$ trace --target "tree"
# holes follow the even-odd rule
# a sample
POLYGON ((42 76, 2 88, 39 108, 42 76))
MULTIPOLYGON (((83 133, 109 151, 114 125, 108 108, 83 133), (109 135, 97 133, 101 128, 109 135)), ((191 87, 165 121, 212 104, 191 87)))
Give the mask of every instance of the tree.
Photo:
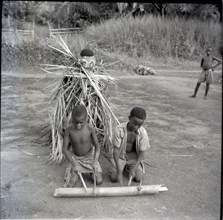
POLYGON ((45 17, 47 21, 56 24, 56 23, 64 26, 64 23, 67 28, 70 24, 74 24, 77 22, 81 19, 89 20, 90 22, 93 18, 97 18, 101 16, 100 15, 98 7, 98 3, 82 2, 46 2, 43 4, 37 9, 39 17, 45 17))
POLYGON ((183 16, 187 18, 190 17, 199 19, 203 21, 209 21, 211 20, 216 22, 220 21, 220 13, 218 8, 217 5, 209 4, 168 4, 167 11, 168 16, 175 16, 173 15, 183 16))
POLYGON ((168 16, 182 16, 188 18, 188 17, 195 18, 199 19, 203 21, 207 21, 211 20, 216 22, 220 21, 221 14, 220 13, 221 8, 217 5, 211 4, 172 4, 170 3, 166 4, 162 3, 143 3, 135 2, 131 3, 123 2, 119 2, 121 3, 117 3, 118 9, 120 14, 125 15, 129 13, 130 12, 134 15, 138 13, 139 14, 152 14, 159 15, 163 17, 168 16))
POLYGON ((49 22, 54 26, 59 27, 73 27, 77 26, 82 27, 92 23, 118 16, 125 16, 131 13, 134 17, 139 15, 141 16, 149 14, 159 15, 163 17, 179 16, 197 18, 204 21, 208 21, 210 20, 218 22, 221 18, 220 12, 221 8, 219 5, 209 4, 173 4, 153 3, 131 2, 59 2, 35 1, 3 1, 2 13, 2 17, 5 21, 2 23, 4 24, 11 19, 18 23, 13 26, 18 27, 22 21, 30 22, 34 21, 38 24, 45 24, 49 22))
POLYGON ((220 13, 218 9, 217 5, 208 4, 204 4, 202 5, 196 5, 194 11, 193 10, 193 15, 204 21, 209 20, 216 21, 214 22, 219 22, 220 20, 220 13))
POLYGON ((3 1, 2 8, 2 19, 8 19, 9 21, 12 20, 10 24, 16 28, 18 28, 22 23, 22 21, 28 22, 32 22, 33 21, 35 17, 35 13, 37 4, 37 2, 33 1, 3 1))
POLYGON ((44 2, 38 1, 3 1, 2 16, 6 18, 10 17, 15 20, 21 20, 29 22, 34 20, 40 24, 44 24, 48 21, 56 23, 65 24, 65 26, 69 26, 70 23, 74 23, 81 19, 90 21, 92 20, 96 20, 100 18, 100 14, 99 7, 100 3, 82 2, 52 2, 42 1, 44 2))

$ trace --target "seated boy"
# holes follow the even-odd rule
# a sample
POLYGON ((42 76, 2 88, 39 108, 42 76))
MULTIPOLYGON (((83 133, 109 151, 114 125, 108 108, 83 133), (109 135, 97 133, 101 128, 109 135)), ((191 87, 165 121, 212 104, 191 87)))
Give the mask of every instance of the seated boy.
POLYGON ((85 173, 94 173, 96 176, 96 184, 102 184, 102 172, 101 167, 98 161, 99 156, 100 152, 100 146, 94 129, 91 125, 87 123, 87 111, 84 105, 77 105, 73 107, 72 116, 72 125, 67 127, 65 131, 63 147, 63 152, 65 156, 70 163, 67 168, 65 174, 65 187, 70 186, 68 187, 73 187, 76 181, 78 176, 78 172, 85 173), (71 145, 71 151, 68 150, 69 144, 71 145), (91 142, 93 140, 94 147, 91 142))
POLYGON ((130 112, 129 121, 121 124, 116 127, 113 139, 113 147, 114 145, 113 155, 114 159, 111 160, 113 166, 111 172, 111 182, 119 181, 123 186, 123 179, 122 177, 123 171, 126 167, 129 171, 129 175, 137 182, 142 182, 142 176, 144 172, 143 160, 147 149, 150 148, 149 140, 146 129, 142 126, 146 117, 146 111, 142 108, 138 107, 134 107, 130 112))

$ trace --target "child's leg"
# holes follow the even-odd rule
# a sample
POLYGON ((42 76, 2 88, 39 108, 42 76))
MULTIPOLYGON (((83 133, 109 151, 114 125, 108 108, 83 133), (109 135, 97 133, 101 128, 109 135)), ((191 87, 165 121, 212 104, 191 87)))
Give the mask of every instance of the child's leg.
MULTIPOLYGON (((111 159, 111 165, 110 174, 111 182, 117 182, 117 170, 114 159, 111 159)), ((126 161, 119 159, 119 162, 123 173, 124 168, 126 164, 126 161)))
POLYGON ((68 187, 70 180, 72 176, 72 166, 73 165, 69 164, 65 171, 64 179, 65 185, 64 183, 64 187, 68 187))
POLYGON ((117 170, 112 170, 110 174, 111 183, 112 182, 117 182, 117 170))
POLYGON ((211 84, 207 83, 206 82, 206 87, 205 94, 204 98, 206 98, 207 95, 209 90, 209 85, 211 84))
POLYGON ((198 82, 195 88, 194 94, 191 96, 189 96, 193 98, 196 97, 196 95, 201 84, 202 83, 198 82))
POLYGON ((98 161, 95 168, 92 167, 92 171, 93 171, 91 174, 91 176, 94 183, 94 174, 95 176, 96 184, 98 185, 102 184, 103 180, 102 175, 102 170, 101 166, 99 162, 98 161))
MULTIPOLYGON (((136 170, 134 180, 137 182, 141 182, 142 181, 143 173, 143 169, 141 164, 139 164, 136 170)), ((126 166, 129 166, 130 171, 134 166, 135 164, 135 161, 133 164, 132 161, 130 161, 130 163, 126 166)))
POLYGON ((195 97, 196 95, 201 84, 202 83, 198 82, 195 89, 194 93, 195 97))
POLYGON ((77 179, 78 181, 78 176, 77 172, 73 172, 72 174, 72 178, 70 180, 68 187, 74 187, 76 183, 77 179))
POLYGON ((143 174, 143 170, 141 166, 140 164, 136 170, 135 179, 136 182, 141 182, 142 180, 143 174))
MULTIPOLYGON (((97 172, 95 173, 96 175, 96 184, 98 185, 102 184, 103 181, 102 174, 101 172, 97 172)), ((94 182, 94 173, 92 173, 92 179, 94 182)))

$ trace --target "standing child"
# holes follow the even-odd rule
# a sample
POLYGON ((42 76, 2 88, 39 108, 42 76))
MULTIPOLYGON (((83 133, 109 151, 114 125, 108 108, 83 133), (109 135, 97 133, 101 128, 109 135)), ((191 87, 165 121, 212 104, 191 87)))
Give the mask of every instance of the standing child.
POLYGON ((206 99, 209 89, 210 83, 214 82, 213 81, 213 72, 215 68, 221 64, 221 60, 212 55, 212 47, 208 47, 206 50, 206 54, 201 60, 201 68, 203 69, 202 73, 201 73, 196 86, 194 93, 190 98, 195 98, 199 88, 201 84, 202 83, 206 82, 206 88, 205 92, 204 99, 206 99), (214 61, 218 62, 217 63, 214 67, 213 65, 214 61))
POLYGON ((123 179, 122 177, 123 171, 126 167, 129 171, 129 177, 132 177, 137 182, 141 182, 144 171, 143 158, 144 160, 146 150, 150 147, 149 140, 146 129, 142 126, 146 117, 146 111, 142 108, 138 107, 134 107, 130 112, 129 121, 121 124, 116 127, 113 139, 113 145, 114 149, 113 154, 114 159, 112 159, 111 180, 112 182, 119 181, 123 186, 123 179))
POLYGON ((78 176, 78 172, 83 173, 92 173, 96 175, 96 183, 101 185, 102 181, 102 172, 101 167, 98 161, 99 156, 100 152, 100 146, 94 129, 91 125, 87 123, 87 111, 84 105, 77 105, 73 107, 72 114, 72 125, 68 127, 65 131, 63 147, 63 152, 65 156, 70 163, 67 168, 65 174, 65 187, 70 186, 74 186, 78 176), (71 150, 72 151, 68 150, 70 144, 71 146, 71 150), (93 145, 92 141, 93 139, 93 145))

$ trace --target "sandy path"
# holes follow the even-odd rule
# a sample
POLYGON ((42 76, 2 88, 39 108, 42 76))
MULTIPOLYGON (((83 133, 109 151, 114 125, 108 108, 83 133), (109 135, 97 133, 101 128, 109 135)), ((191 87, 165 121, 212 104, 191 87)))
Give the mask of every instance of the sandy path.
MULTIPOLYGON (((221 144, 221 86, 216 84, 212 85, 208 99, 203 101, 204 87, 201 87, 196 99, 187 98, 193 91, 196 81, 192 78, 168 77, 161 76, 147 77, 124 77, 118 79, 118 90, 110 89, 109 99, 114 105, 114 111, 121 121, 126 121, 130 108, 134 105, 140 105, 147 109, 148 118, 144 125, 148 132, 151 143, 151 149, 147 152, 148 159, 153 167, 148 167, 143 184, 165 184, 170 191, 151 196, 112 198, 89 198, 57 199, 53 198, 54 189, 63 185, 63 174, 65 165, 57 166, 44 163, 44 156, 30 156, 20 150, 39 155, 49 152, 48 148, 29 145, 30 139, 14 143, 9 141, 21 136, 26 132, 36 130, 38 136, 38 128, 42 123, 46 123, 48 107, 46 100, 47 94, 43 87, 45 81, 39 81, 39 75, 23 77, 15 77, 15 73, 9 73, 2 73, 1 122, 2 131, 1 136, 1 218, 100 218, 169 219, 219 219, 220 204, 221 144), (37 106, 42 111, 36 111, 37 106)), ((104 186, 116 186, 109 183, 108 166, 102 157, 101 161, 104 165, 104 186)), ((87 179, 87 186, 92 186, 91 182, 87 179)))

